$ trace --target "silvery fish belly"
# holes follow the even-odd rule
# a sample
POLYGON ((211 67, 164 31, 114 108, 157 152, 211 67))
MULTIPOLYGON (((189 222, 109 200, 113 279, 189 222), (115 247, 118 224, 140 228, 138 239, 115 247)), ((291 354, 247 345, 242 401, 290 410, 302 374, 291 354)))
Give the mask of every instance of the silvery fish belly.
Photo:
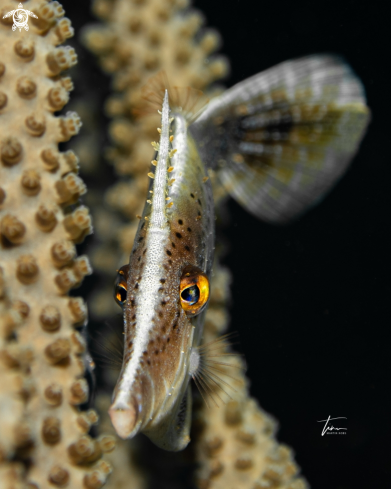
POLYGON ((188 444, 191 419, 191 396, 189 382, 197 373, 205 310, 208 302, 214 244, 214 207, 208 169, 214 169, 230 194, 247 209, 261 219, 276 223, 288 222, 321 199, 343 173, 357 150, 370 117, 361 83, 344 62, 334 56, 311 56, 281 64, 240 83, 203 106, 195 90, 171 88, 165 76, 158 75, 149 82, 144 93, 149 101, 157 101, 161 109, 160 143, 152 143, 156 151, 149 175, 151 183, 129 263, 119 270, 115 292, 116 301, 123 307, 125 343, 122 369, 114 392, 110 415, 118 436, 129 438, 142 431, 157 445, 168 450, 181 450, 188 444))

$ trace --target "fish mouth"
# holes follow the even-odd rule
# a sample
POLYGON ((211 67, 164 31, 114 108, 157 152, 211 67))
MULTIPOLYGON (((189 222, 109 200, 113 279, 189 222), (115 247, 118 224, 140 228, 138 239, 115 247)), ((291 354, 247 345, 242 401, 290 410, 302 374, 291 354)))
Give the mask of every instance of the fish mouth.
POLYGON ((112 423, 119 437, 125 439, 132 438, 138 432, 141 421, 139 414, 138 405, 133 398, 130 403, 122 403, 119 405, 115 403, 111 406, 108 412, 112 423))

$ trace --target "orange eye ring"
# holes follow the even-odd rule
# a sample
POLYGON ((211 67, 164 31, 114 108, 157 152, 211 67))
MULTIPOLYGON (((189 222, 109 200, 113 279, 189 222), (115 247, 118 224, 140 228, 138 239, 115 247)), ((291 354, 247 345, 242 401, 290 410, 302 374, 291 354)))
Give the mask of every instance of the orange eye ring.
POLYGON ((182 308, 186 311, 187 315, 192 316, 199 314, 205 307, 209 298, 209 280, 205 273, 197 267, 189 265, 183 271, 180 283, 180 297, 182 308))
POLYGON ((115 283, 114 290, 114 298, 118 305, 123 307, 125 303, 127 294, 127 281, 128 275, 129 265, 125 265, 119 269, 115 283))

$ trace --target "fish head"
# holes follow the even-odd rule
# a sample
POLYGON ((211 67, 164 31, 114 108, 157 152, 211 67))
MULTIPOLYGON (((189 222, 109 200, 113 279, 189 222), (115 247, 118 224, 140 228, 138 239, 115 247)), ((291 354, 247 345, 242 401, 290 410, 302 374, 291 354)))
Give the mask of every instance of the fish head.
POLYGON ((115 294, 117 301, 123 305, 125 343, 122 369, 114 392, 112 405, 109 412, 114 426, 119 436, 129 439, 142 430, 156 445, 169 450, 181 450, 189 443, 191 400, 189 386, 189 369, 192 349, 199 343, 209 296, 209 284, 212 261, 214 228, 213 201, 210 183, 205 180, 205 169, 197 154, 193 141, 188 139, 185 122, 179 117, 169 118, 168 102, 163 106, 161 137, 151 179, 149 195, 136 236, 129 264, 119 270, 115 294), (171 135, 170 128, 173 121, 173 130, 171 135))

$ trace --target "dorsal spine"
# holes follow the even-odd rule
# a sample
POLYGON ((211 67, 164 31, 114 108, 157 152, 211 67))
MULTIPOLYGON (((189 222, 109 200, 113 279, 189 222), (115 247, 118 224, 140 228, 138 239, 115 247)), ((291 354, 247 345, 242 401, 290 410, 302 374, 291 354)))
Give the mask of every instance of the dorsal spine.
POLYGON ((170 149, 170 137, 169 133, 170 127, 170 111, 168 99, 168 93, 166 89, 163 102, 161 124, 159 151, 154 180, 152 199, 152 210, 150 220, 150 224, 151 228, 163 228, 167 222, 166 213, 166 196, 168 181, 168 164, 170 149))

